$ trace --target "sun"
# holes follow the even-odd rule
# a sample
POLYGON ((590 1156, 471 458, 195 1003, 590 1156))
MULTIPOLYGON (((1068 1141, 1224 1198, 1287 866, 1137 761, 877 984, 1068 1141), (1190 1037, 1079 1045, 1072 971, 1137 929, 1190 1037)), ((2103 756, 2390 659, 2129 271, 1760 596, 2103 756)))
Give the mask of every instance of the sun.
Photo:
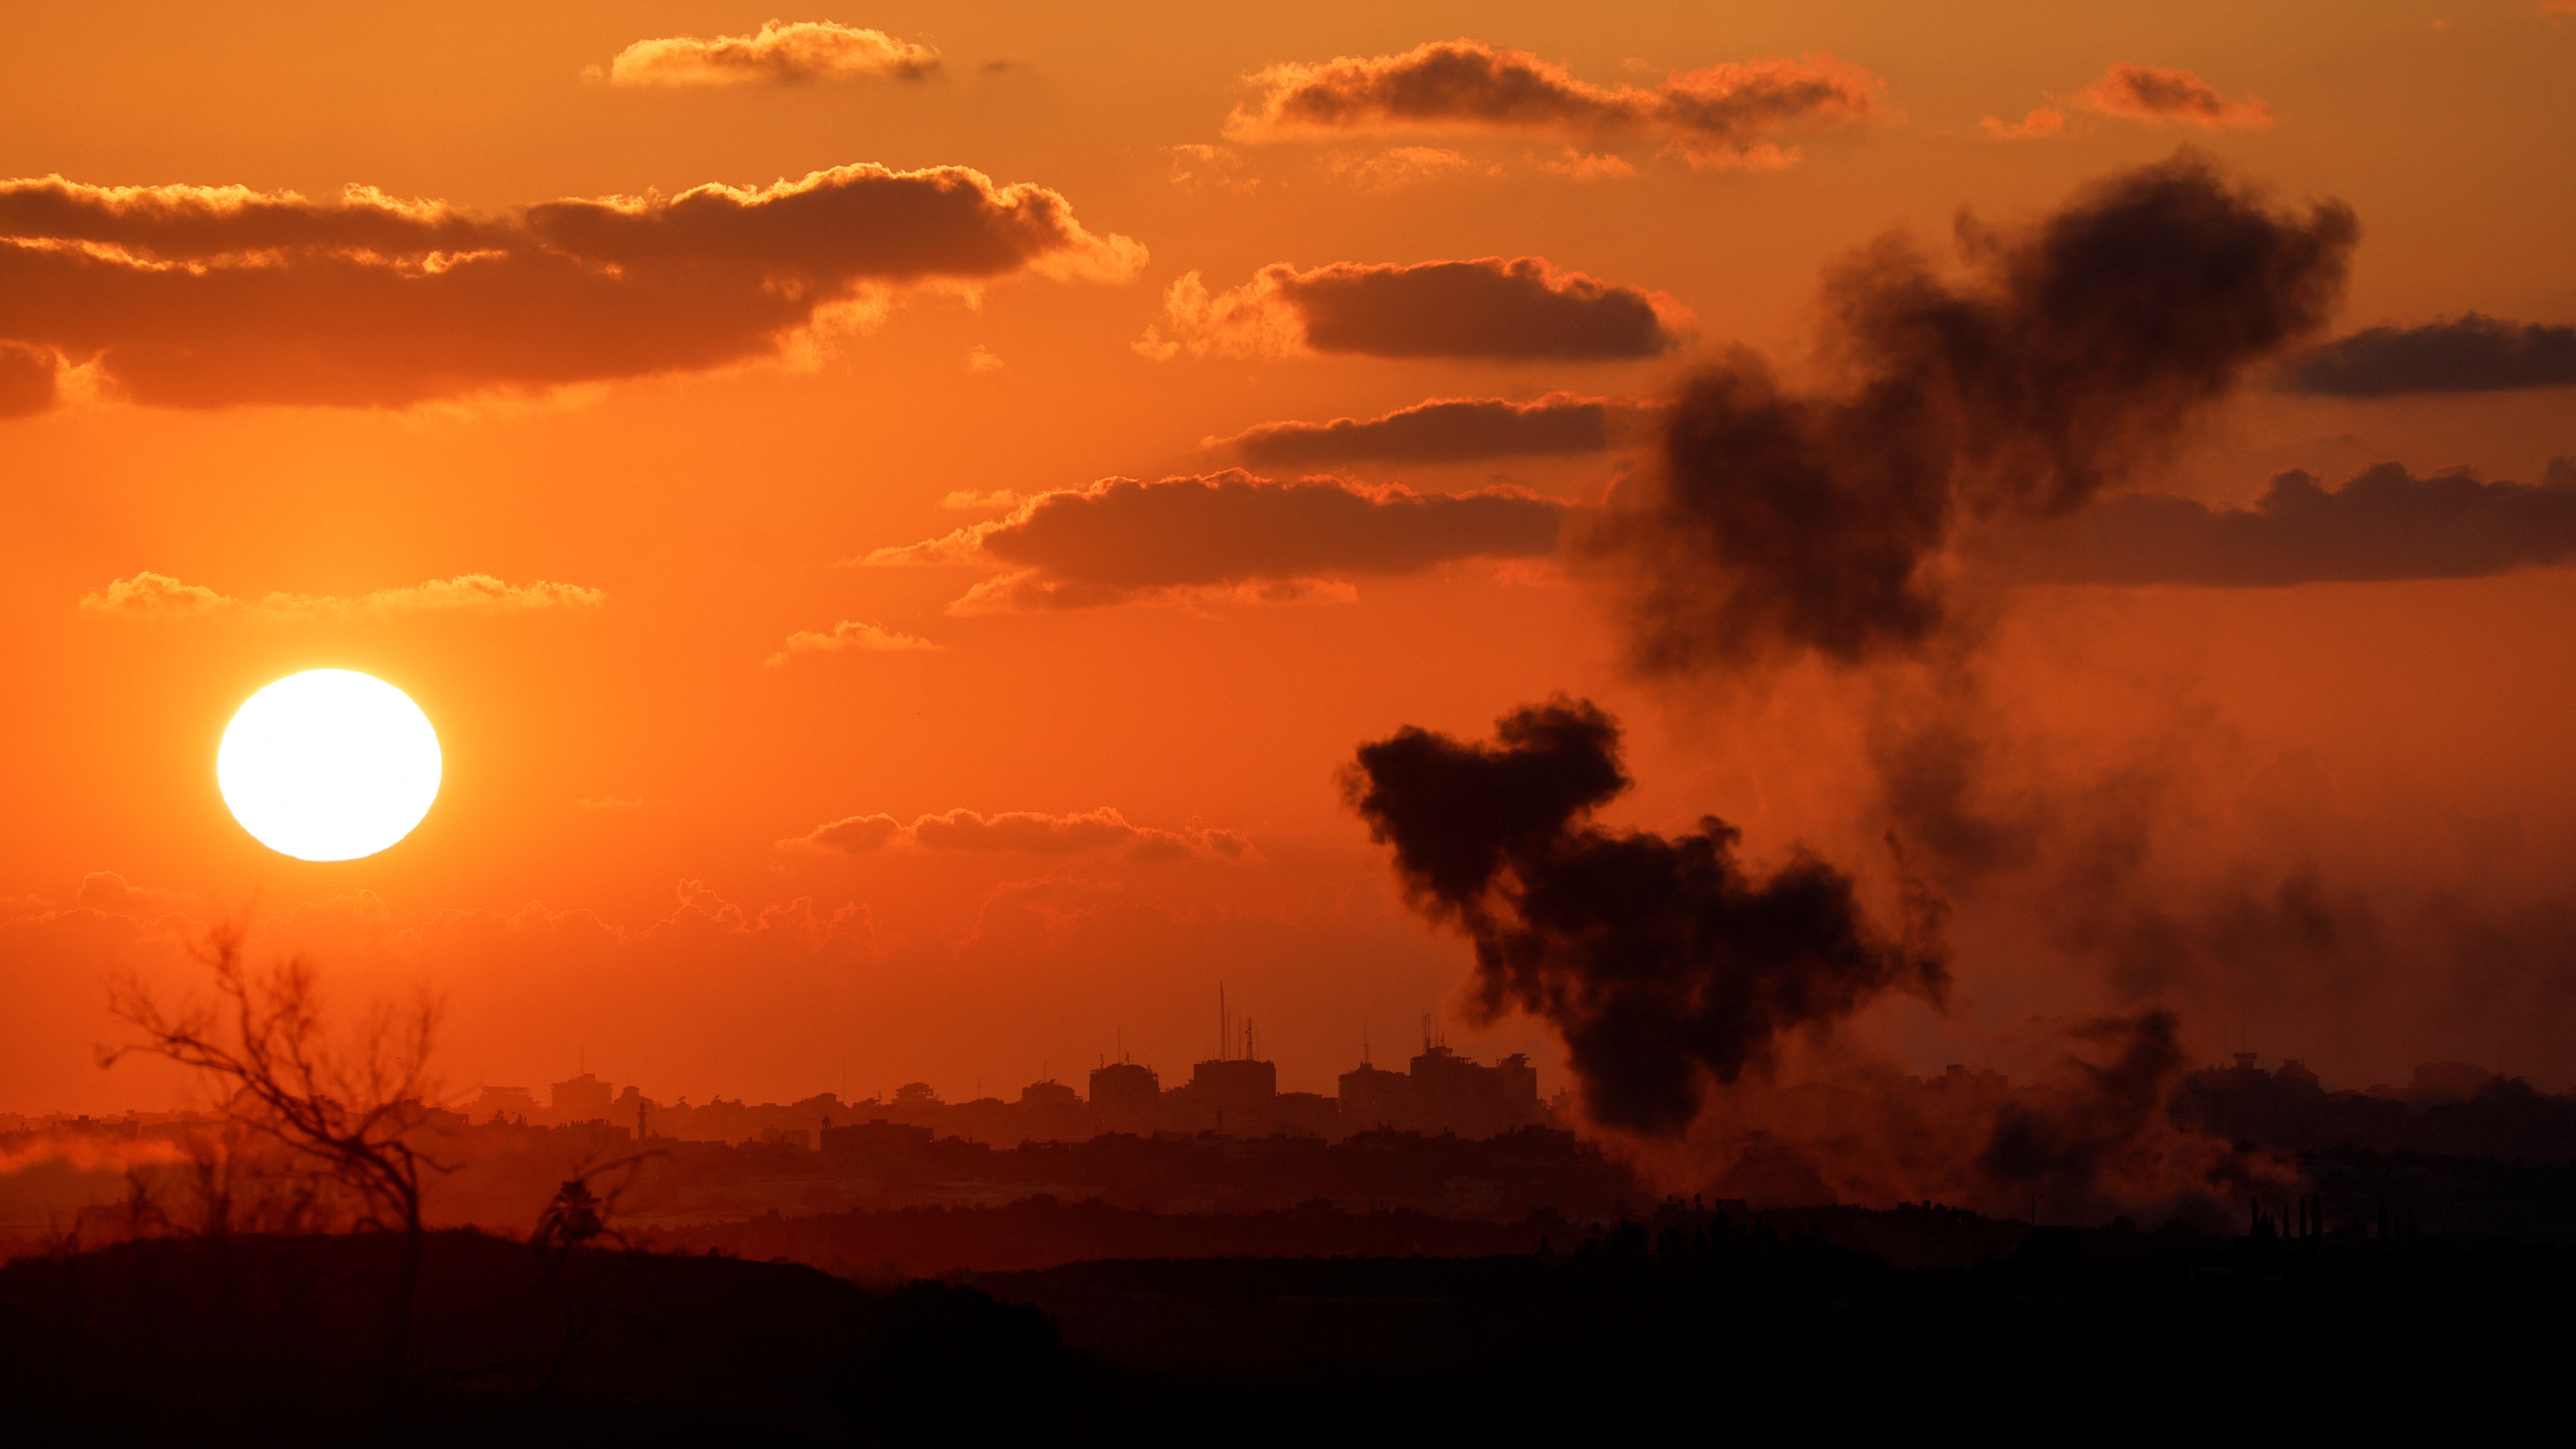
POLYGON ((233 815, 249 833, 274 851, 308 861, 341 861, 372 855, 400 841, 425 817, 441 786, 442 756, 435 730, 422 710, 402 691, 372 676, 348 670, 320 669, 293 674, 258 691, 240 707, 223 735, 215 765, 220 792, 233 815))

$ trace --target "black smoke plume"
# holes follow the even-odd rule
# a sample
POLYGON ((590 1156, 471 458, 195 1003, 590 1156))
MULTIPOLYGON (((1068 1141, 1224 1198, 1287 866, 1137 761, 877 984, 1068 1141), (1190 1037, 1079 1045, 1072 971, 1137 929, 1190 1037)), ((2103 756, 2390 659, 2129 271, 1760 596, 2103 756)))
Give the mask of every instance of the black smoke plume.
POLYGON ((2189 1064, 2180 1044, 2180 1021, 2172 1011, 2150 1008, 2128 1016, 2108 1016, 2075 1031, 2078 1039, 2116 1051, 2110 1063, 2070 1062, 2081 1081, 2045 1107, 2018 1101, 2004 1105, 1975 1167, 1995 1186, 2058 1198, 2095 1196, 2131 1162, 2125 1161, 2162 1136, 2167 1103, 2189 1064))
POLYGON ((1674 674, 1809 649, 1845 665, 1922 650, 1955 621, 1942 563, 1962 517, 2067 514, 2163 451, 2194 416, 2236 389, 2247 369, 2315 331, 2339 295, 2358 226, 2349 210, 2331 201, 2291 214, 2187 152, 2093 186, 2026 230, 2006 231, 1960 222, 1967 279, 1946 281, 1901 237, 1871 245, 1828 275, 1824 300, 1826 385, 1804 390, 1783 383, 1760 359, 1742 351, 1688 383, 1669 428, 1661 475, 1614 504, 1590 545, 1630 579, 1635 656, 1648 672, 1674 674))
POLYGON ((1680 838, 1597 827, 1587 817, 1627 788, 1615 722, 1592 704, 1562 697, 1503 716, 1491 746, 1409 727, 1360 749, 1342 784, 1377 841, 1393 845, 1399 873, 1416 907, 1461 927, 1475 943, 1477 1009, 1489 1019, 1517 1007, 1544 1017, 1562 1034, 1591 1120, 1644 1135, 1678 1135, 1699 1114, 1706 1077, 1726 1085, 1770 1061, 1784 1032, 1838 1021, 1892 988, 1940 1001, 1949 981, 1937 901, 1911 894, 1906 931, 1892 938, 1870 922, 1849 875, 1802 851, 1768 879, 1754 877, 1737 858, 1738 830, 1711 816, 1680 838))

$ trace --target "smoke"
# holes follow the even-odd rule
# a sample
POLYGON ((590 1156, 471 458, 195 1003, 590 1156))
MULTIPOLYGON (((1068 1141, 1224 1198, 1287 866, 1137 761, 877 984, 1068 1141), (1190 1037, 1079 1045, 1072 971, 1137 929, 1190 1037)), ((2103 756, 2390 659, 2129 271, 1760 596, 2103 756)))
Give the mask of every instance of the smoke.
MULTIPOLYGON (((1817 660, 1861 702, 1878 822, 1951 888, 2035 914, 2061 962, 2105 954, 2104 923, 2141 920, 2140 904, 2176 878, 2154 868, 2184 797, 2186 720, 2089 780, 2057 779, 2018 701, 1987 686, 1981 668, 2001 597, 1962 561, 1961 539, 1987 522, 2074 514, 2163 461, 2252 374, 2320 329, 2340 295, 2358 226, 2339 202, 2287 208, 2190 151, 2091 185, 2039 220, 2009 228, 1959 222, 1960 270, 1944 274, 1902 237, 1879 240, 1827 271, 1816 368, 1793 378, 1741 349, 1694 376, 1676 399, 1659 467, 1621 485, 1574 543, 1620 611, 1635 672, 1662 683, 1744 682, 1817 660)), ((1723 821, 1677 838, 1599 829, 1587 817, 1626 787, 1613 724, 1591 705, 1559 701, 1506 716, 1491 746, 1409 729, 1362 748, 1345 785, 1425 915, 1460 927, 1475 943, 1475 1009, 1540 1014, 1563 1034, 1587 1115, 1682 1180, 1733 1160, 1858 1201, 1925 1195, 1997 1206, 2034 1197, 2075 1204, 2184 1202, 2259 1169, 2172 1121, 2167 1105, 2184 1065, 2181 1018, 2152 1003, 2055 1030, 2063 1061, 2034 1087, 1891 1086, 1847 1054, 1829 1063, 1837 1108, 1820 1111, 1769 1076, 1797 1030, 1832 1026, 1893 989, 1945 1000, 1944 899, 1899 866, 1902 927, 1883 931, 1862 910, 1853 876, 1802 848, 1768 879, 1747 872, 1723 821)), ((2105 981, 2117 1000, 2154 996, 2151 972, 2105 981)))
POLYGON ((1589 1119, 1628 1132, 1671 1137, 1699 1115, 1708 1078, 1725 1085, 1772 1061, 1778 1040, 1800 1027, 1827 1028, 1889 990, 1907 990, 1939 1003, 1949 981, 1938 904, 1919 891, 1906 894, 1904 930, 1892 937, 1868 919, 1852 877, 1801 850, 1768 878, 1750 872, 1737 857, 1738 830, 1711 816, 1680 838, 1597 827, 1588 817, 1627 788, 1616 724, 1591 703, 1559 698, 1503 716, 1491 746, 1410 727, 1361 748, 1343 777, 1346 796, 1381 843, 1393 844, 1398 872, 1417 907, 1466 931, 1476 947, 1475 1009, 1488 1019, 1518 1008, 1544 1017, 1563 1035, 1589 1119))
POLYGON ((2358 224, 2338 202, 2287 212, 2191 151, 2095 185, 2037 224, 2013 231, 1959 222, 1966 278, 1945 281, 1904 238, 1881 239, 1828 273, 1824 299, 1823 381, 1807 389, 1784 383, 1762 359, 1740 350, 1686 385, 1670 426, 1661 475, 1617 492, 1588 550, 1625 579, 1635 662, 1648 674, 1679 675, 1812 651, 1845 666, 1925 652, 1960 620, 1943 557, 1964 520, 2009 513, 2048 517, 2071 512, 2169 451, 2191 421, 2238 388, 2247 371, 2320 327, 2340 293, 2358 224))
POLYGON ((1713 1099, 1681 1140, 1613 1139, 1605 1145, 1666 1189, 1745 1199, 1760 1207, 1941 1201, 1996 1215, 2062 1223, 2161 1210, 2222 1229, 2245 1194, 2294 1185, 2301 1177, 2294 1159, 2266 1149, 2242 1150, 2178 1122, 2168 1107, 2188 1068, 2175 1013, 2142 1007, 2048 1026, 2051 1055, 2025 1083, 1958 1065, 1928 1079, 1847 1061, 1827 1079, 1788 1084, 1748 1079, 1713 1099))
POLYGON ((1975 1167, 1995 1184, 2057 1195, 2098 1193, 2107 1178, 2131 1168, 2140 1144, 2154 1140, 2172 1090, 2186 1069, 2178 1018, 2168 1010, 2146 1010, 2127 1017, 2107 1017, 2076 1030, 2078 1040, 2116 1045, 2116 1054, 2106 1066, 2075 1060, 2081 1086, 2063 1101, 2044 1107, 2014 1101, 2001 1110, 1975 1167))

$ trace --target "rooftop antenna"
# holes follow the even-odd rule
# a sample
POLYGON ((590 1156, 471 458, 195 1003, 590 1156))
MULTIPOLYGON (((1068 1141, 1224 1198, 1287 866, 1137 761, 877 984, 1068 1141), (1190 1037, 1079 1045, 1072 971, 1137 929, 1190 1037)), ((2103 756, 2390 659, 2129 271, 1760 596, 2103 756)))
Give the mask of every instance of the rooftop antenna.
POLYGON ((1220 1023, 1218 1059, 1223 1060, 1227 1054, 1230 1031, 1230 1018, 1227 1011, 1224 985, 1220 981, 1220 1023))
POLYGON ((1363 1031, 1363 1042, 1362 1065, 1366 1066, 1371 1064, 1371 1057, 1368 1027, 1364 1022, 1363 1031))

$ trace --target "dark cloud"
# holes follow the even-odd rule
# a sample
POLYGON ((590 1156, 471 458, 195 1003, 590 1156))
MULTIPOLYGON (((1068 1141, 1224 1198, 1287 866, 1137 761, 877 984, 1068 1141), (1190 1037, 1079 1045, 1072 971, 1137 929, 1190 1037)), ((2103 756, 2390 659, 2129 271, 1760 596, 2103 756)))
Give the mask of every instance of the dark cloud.
POLYGON ((1910 921, 1899 939, 1870 922, 1850 877, 1803 851, 1767 879, 1750 873, 1736 857, 1738 831, 1714 817, 1680 838, 1595 827, 1589 815, 1627 789, 1615 723, 1590 703, 1560 699, 1505 715, 1490 746, 1410 727, 1362 747, 1343 778, 1347 800, 1394 851, 1397 869, 1416 907, 1465 931, 1474 943, 1476 1004, 1487 1018, 1522 1009, 1548 1020, 1564 1038, 1590 1119, 1625 1131, 1671 1136, 1698 1116, 1707 1080, 1728 1083, 1770 1061, 1780 1036, 1799 1028, 1830 1026, 1888 990, 1910 990, 1939 1001, 1949 980, 1937 905, 1910 893, 1910 921))
POLYGON ((2006 564, 2015 577, 2035 582, 2268 587, 2313 583, 2480 577, 2576 558, 2576 476, 2576 467, 2563 460, 2542 485, 2483 481, 2463 469, 2420 478, 2395 463, 2376 465, 2330 490, 2301 469, 2281 473, 2251 507, 2212 506, 2181 498, 2137 494, 2107 500, 2057 525, 2029 532, 2006 564))
POLYGON ((858 562, 876 566, 930 563, 982 564, 1011 571, 971 591, 958 608, 1082 607, 1131 601, 1177 590, 1250 586, 1268 596, 1306 580, 1410 574, 1463 558, 1546 557, 1554 552, 1569 505, 1506 487, 1445 496, 1324 479, 1279 483, 1233 471, 1146 483, 1121 478, 1032 498, 1007 517, 914 545, 878 550, 858 562))
POLYGON ((236 187, 91 187, 54 178, 0 182, 0 338, 97 364, 110 390, 147 405, 202 407, 252 403, 395 406, 495 389, 527 389, 720 365, 772 354, 786 336, 894 286, 940 279, 977 283, 1021 271, 1125 278, 1143 258, 1133 242, 1085 232, 1059 194, 1029 184, 1003 187, 964 167, 905 172, 851 165, 754 190, 709 185, 668 197, 556 201, 489 218, 355 188, 327 203, 236 187))
POLYGON ((1370 419, 1339 418, 1325 424, 1293 421, 1262 424, 1219 443, 1254 465, 1309 466, 1361 461, 1443 463, 1509 456, 1582 454, 1605 450, 1642 409, 1626 401, 1555 393, 1521 404, 1502 399, 1433 399, 1370 419))
POLYGON ((1301 272, 1283 263, 1265 267, 1247 285, 1212 297, 1195 271, 1172 285, 1166 296, 1166 323, 1150 329, 1136 350, 1160 359, 1181 353, 1245 356, 1315 352, 1398 358, 1614 360, 1658 357, 1679 344, 1688 329, 1689 313, 1667 295, 1557 269, 1543 257, 1489 258, 1404 265, 1339 263, 1301 272))
POLYGON ((1925 647, 1953 622, 1943 562, 1963 516, 2068 514, 2171 444, 2193 417, 2237 387, 2245 370, 2315 329, 2339 293, 2357 224, 2338 203, 2286 213, 2190 152, 2087 188, 2056 213, 2014 231, 1961 223, 1968 278, 1944 280, 1901 238, 1880 241, 1830 272, 1825 299, 1830 386, 1793 388, 1747 352, 1691 380, 1674 410, 1660 472, 1617 490, 1586 551, 1609 564, 1629 605, 1636 661, 1651 672, 1679 672, 1784 651, 1814 651, 1847 664, 1925 647))
POLYGON ((2363 398, 2415 393, 2486 391, 2576 385, 2576 327, 2511 322, 2470 313, 2459 318, 2412 328, 2380 326, 2342 337, 2292 358, 2282 371, 2281 388, 2300 394, 2363 398))
POLYGON ((1426 44, 1400 54, 1272 66, 1249 77, 1259 94, 1229 117, 1226 133, 1239 141, 1272 141, 1312 136, 1482 130, 1534 132, 1587 141, 1635 135, 1657 138, 1666 151, 1696 166, 1778 166, 1796 158, 1778 142, 1786 134, 1864 122, 1876 114, 1877 76, 1826 55, 1725 64, 1670 75, 1654 88, 1596 86, 1531 53, 1463 39, 1426 44))
POLYGON ((0 343, 0 420, 44 412, 53 406, 57 397, 56 364, 50 353, 14 344, 0 343))

